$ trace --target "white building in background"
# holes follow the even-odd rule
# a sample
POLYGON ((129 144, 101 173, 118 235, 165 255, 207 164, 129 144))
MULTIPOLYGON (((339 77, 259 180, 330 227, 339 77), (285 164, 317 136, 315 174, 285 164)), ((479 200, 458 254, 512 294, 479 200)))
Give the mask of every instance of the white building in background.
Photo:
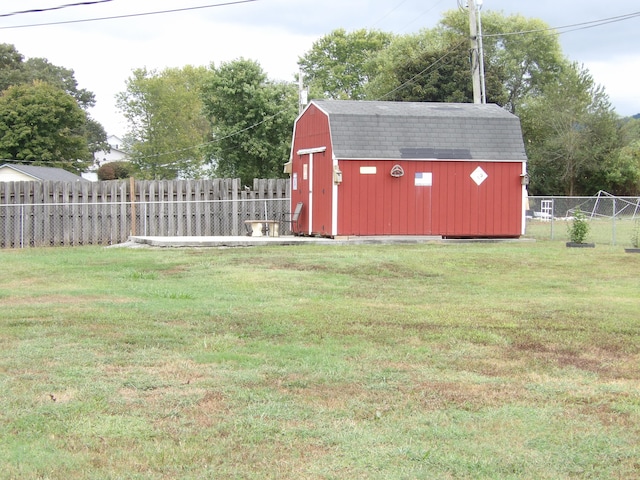
POLYGON ((94 154, 95 163, 101 166, 106 163, 117 161, 128 161, 128 155, 122 150, 123 146, 123 143, 121 138, 115 135, 109 135, 107 138, 107 142, 110 147, 110 152, 103 151, 99 151, 94 154))
POLYGON ((109 135, 107 138, 107 142, 110 147, 110 151, 98 151, 94 153, 94 163, 87 172, 82 173, 82 178, 92 181, 98 181, 97 171, 102 165, 113 162, 122 161, 129 161, 128 156, 124 150, 122 150, 123 146, 123 142, 121 138, 115 135, 109 135))

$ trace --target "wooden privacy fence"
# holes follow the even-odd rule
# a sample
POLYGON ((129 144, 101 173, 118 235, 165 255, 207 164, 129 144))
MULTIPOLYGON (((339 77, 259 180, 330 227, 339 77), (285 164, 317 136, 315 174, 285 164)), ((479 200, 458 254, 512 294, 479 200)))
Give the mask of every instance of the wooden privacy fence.
POLYGON ((242 188, 239 179, 208 179, 203 180, 147 181, 130 180, 99 182, 12 182, 0 183, 0 248, 17 248, 31 246, 87 245, 92 244, 106 245, 125 242, 131 234, 150 236, 224 236, 246 234, 245 219, 268 219, 280 222, 281 231, 287 231, 289 208, 289 179, 255 179, 253 189, 242 188))

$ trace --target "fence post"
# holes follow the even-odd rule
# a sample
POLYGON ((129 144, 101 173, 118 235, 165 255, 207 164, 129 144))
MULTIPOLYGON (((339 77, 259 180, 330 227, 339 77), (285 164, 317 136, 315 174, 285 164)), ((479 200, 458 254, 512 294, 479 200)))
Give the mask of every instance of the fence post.
POLYGON ((20 213, 20 219, 21 217, 20 224, 20 248, 24 248, 24 204, 21 204, 20 213))
POLYGON ((136 237, 136 214, 135 191, 135 181, 132 175, 129 180, 130 186, 130 192, 131 214, 131 235, 136 237))
POLYGON ((616 246, 616 200, 614 196, 613 199, 613 207, 612 232, 612 245, 616 246))
POLYGON ((240 179, 233 179, 232 182, 232 236, 239 236, 238 221, 238 193, 241 187, 240 179))
POLYGON ((551 240, 554 240, 554 234, 555 214, 555 199, 552 199, 551 202, 551 224, 550 228, 551 232, 550 231, 551 240))

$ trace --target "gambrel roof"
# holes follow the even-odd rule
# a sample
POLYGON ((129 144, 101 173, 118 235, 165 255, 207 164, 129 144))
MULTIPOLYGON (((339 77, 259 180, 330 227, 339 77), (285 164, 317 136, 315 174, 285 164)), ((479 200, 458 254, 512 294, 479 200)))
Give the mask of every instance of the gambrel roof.
POLYGON ((312 100, 315 105, 328 116, 334 156, 339 159, 440 159, 504 161, 527 161, 519 118, 494 104, 431 103, 423 102, 345 101, 339 100, 312 100))

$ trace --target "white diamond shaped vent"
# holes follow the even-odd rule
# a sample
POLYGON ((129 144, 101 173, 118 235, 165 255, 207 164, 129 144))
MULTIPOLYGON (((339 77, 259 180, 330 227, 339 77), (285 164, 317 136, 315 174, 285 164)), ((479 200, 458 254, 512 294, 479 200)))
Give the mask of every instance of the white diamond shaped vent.
POLYGON ((488 175, 479 165, 471 174, 470 176, 475 183, 479 186, 488 178, 488 175))

